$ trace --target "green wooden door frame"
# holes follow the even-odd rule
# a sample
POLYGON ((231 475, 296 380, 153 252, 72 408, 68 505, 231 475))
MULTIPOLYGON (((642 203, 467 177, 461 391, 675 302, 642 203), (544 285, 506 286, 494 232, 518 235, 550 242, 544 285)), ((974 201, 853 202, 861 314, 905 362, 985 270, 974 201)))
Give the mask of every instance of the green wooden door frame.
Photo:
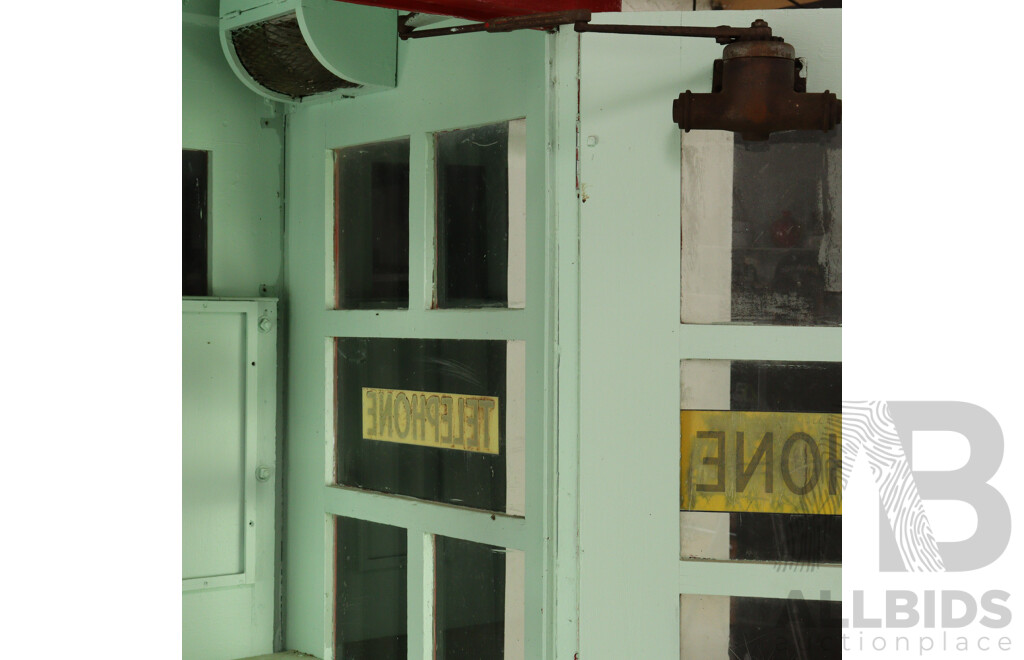
POLYGON ((287 269, 290 290, 288 435, 289 491, 286 574, 287 646, 328 658, 333 656, 333 524, 337 515, 406 528, 408 532, 408 657, 432 658, 433 534, 525 551, 525 658, 555 657, 554 625, 557 475, 555 449, 557 356, 555 229, 549 201, 554 184, 549 143, 557 137, 549 117, 551 38, 541 32, 527 32, 404 42, 399 45, 399 85, 395 91, 353 99, 307 104, 289 111, 287 149, 288 228, 287 269), (337 486, 334 482, 333 379, 333 343, 336 337, 449 339, 525 341, 526 350, 526 517, 507 516, 337 486), (433 133, 490 123, 526 118, 526 304, 525 309, 431 310, 435 253, 433 133), (333 310, 333 149, 408 136, 410 143, 410 302, 407 310, 333 310))
MULTIPOLYGON (((680 359, 841 361, 841 331, 837 328, 682 325, 680 319, 681 132, 671 120, 671 100, 682 91, 710 92, 711 62, 721 56, 721 47, 710 40, 680 39, 585 33, 580 42, 579 354, 579 617, 580 659, 635 657, 671 658, 680 656, 680 594, 785 598, 794 588, 815 596, 824 589, 841 598, 841 568, 832 565, 799 572, 779 572, 776 564, 680 560, 679 517, 680 454, 679 429, 680 359)), ((840 90, 840 10, 738 12, 596 14, 595 22, 683 25, 745 25, 762 16, 810 63, 809 91, 840 90)))

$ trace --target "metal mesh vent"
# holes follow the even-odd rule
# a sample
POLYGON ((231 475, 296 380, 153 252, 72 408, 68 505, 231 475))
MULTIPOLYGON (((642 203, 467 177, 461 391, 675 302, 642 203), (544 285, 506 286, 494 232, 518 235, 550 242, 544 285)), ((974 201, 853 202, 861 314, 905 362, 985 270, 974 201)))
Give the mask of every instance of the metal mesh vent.
POLYGON ((361 85, 344 80, 333 74, 318 61, 304 40, 294 12, 261 22, 241 27, 232 31, 231 36, 236 53, 245 70, 259 83, 270 90, 296 98, 332 91, 341 88, 355 88, 361 85))

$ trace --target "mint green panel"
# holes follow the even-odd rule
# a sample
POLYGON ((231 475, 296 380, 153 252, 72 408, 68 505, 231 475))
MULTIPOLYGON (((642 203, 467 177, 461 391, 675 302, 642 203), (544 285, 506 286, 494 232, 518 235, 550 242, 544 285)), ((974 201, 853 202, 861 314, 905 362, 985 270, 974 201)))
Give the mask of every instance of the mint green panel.
POLYGON ((345 80, 376 88, 394 87, 396 78, 397 42, 397 11, 355 4, 341 3, 331 0, 302 0, 297 11, 301 27, 312 52, 334 73, 345 80))
MULTIPOLYGON (((249 584, 238 587, 200 592, 183 592, 182 597, 182 660, 218 660, 226 658, 244 658, 268 650, 261 639, 254 643, 253 608, 254 590, 249 584), (217 634, 209 634, 212 629, 217 634)), ((270 642, 270 635, 266 634, 266 642, 270 642)))
MULTIPOLYGON (((679 658, 679 428, 681 132, 672 120, 672 102, 682 91, 710 92, 713 59, 721 57, 722 47, 712 40, 584 33, 580 50, 580 153, 579 450, 579 544, 580 658, 679 658)), ((596 14, 594 22, 700 26, 747 25, 762 17, 808 61, 808 91, 830 90, 839 94, 840 12, 831 10, 596 14)), ((717 336, 709 329, 703 350, 714 352, 725 346, 734 334, 717 336)))
POLYGON ((275 529, 276 400, 277 366, 276 302, 270 299, 232 300, 188 298, 182 300, 182 655, 186 660, 222 660, 272 651, 278 610, 275 529))
MULTIPOLYGON (((286 647, 323 657, 333 649, 326 648, 333 588, 327 580, 330 558, 326 510, 335 511, 352 505, 351 515, 374 520, 379 512, 369 502, 388 512, 388 524, 428 525, 458 536, 508 528, 510 544, 526 551, 528 637, 525 658, 549 657, 552 640, 537 633, 545 611, 551 612, 549 557, 544 539, 549 530, 552 495, 547 411, 551 388, 546 386, 553 360, 551 230, 546 206, 548 121, 547 106, 547 35, 533 31, 508 34, 472 35, 398 43, 398 88, 376 94, 294 107, 289 113, 286 164, 288 196, 286 266, 290 304, 287 389, 288 487, 286 544, 286 647), (330 347, 331 335, 416 337, 501 338, 527 341, 527 513, 525 521, 451 509, 447 517, 424 503, 411 505, 398 499, 327 488, 333 463, 333 440, 326 433, 333 391, 330 347), (518 118, 526 117, 527 163, 527 305, 525 310, 429 310, 432 269, 433 132, 518 118), (333 311, 332 269, 333 233, 332 149, 405 136, 410 136, 410 298, 408 311, 333 311)), ((410 623, 410 657, 417 658, 427 626, 410 623)), ((410 570, 424 571, 420 555, 410 555, 410 570)), ((414 534, 409 546, 422 545, 414 534)))
POLYGON ((202 16, 217 17, 219 13, 219 0, 182 0, 182 9, 183 13, 198 15, 202 16))
MULTIPOLYGON (((678 399, 678 371, 676 328, 679 323, 679 129, 671 122, 671 97, 680 91, 682 40, 664 37, 588 34, 581 36, 580 180, 582 199, 580 227, 580 592, 580 656, 589 659, 678 657, 676 585, 664 568, 678 562, 678 523, 675 517, 679 473, 678 440, 678 399)), ((599 22, 674 23, 696 14, 632 14, 597 15, 599 22)))
POLYGON ((216 21, 192 14, 183 14, 182 31, 182 148, 210 151, 209 251, 211 295, 227 297, 251 297, 274 294, 281 285, 282 233, 282 121, 271 102, 265 101, 243 85, 229 67, 220 45, 216 21))
POLYGON ((278 9, 270 6, 275 5, 279 6, 287 2, 293 2, 296 0, 219 0, 220 12, 221 17, 232 15, 244 14, 262 8, 266 8, 270 7, 271 12, 277 13, 278 9))
POLYGON ((184 314, 182 328, 182 410, 182 517, 183 579, 198 578, 244 573, 244 507, 245 455, 246 336, 245 315, 236 313, 184 314))

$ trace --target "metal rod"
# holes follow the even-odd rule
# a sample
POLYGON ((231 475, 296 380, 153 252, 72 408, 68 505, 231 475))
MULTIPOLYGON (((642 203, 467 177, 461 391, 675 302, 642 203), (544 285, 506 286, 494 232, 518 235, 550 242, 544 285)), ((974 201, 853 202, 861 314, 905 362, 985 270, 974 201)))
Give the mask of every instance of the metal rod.
POLYGON ((590 10, 567 10, 566 11, 535 14, 521 16, 491 19, 486 22, 487 32, 503 32, 521 29, 550 29, 558 26, 590 21, 593 15, 590 10))
POLYGON ((589 10, 567 10, 567 11, 544 13, 491 19, 485 22, 447 28, 436 28, 424 30, 415 30, 400 22, 399 34, 402 39, 430 37, 485 31, 491 33, 508 32, 521 29, 552 29, 561 25, 567 25, 591 20, 592 15, 589 10))
POLYGON ((587 32, 686 37, 699 37, 734 40, 740 39, 759 40, 769 40, 772 36, 771 27, 763 27, 736 28, 727 26, 711 27, 676 26, 653 26, 610 24, 592 24, 578 21, 575 25, 575 32, 587 32))
POLYGON ((490 19, 486 22, 443 28, 416 30, 406 25, 405 20, 400 20, 399 35, 401 39, 420 38, 486 31, 490 33, 505 32, 522 29, 552 29, 561 25, 573 24, 577 33, 587 32, 644 35, 713 38, 724 45, 739 40, 759 41, 780 40, 772 35, 772 28, 761 19, 753 22, 750 27, 740 28, 727 26, 709 27, 677 26, 657 26, 606 24, 595 25, 590 23, 592 16, 590 10, 569 10, 567 11, 490 19))
POLYGON ((486 31, 486 24, 482 23, 477 23, 473 24, 444 28, 437 28, 422 30, 415 30, 408 28, 399 30, 399 35, 401 39, 412 39, 457 34, 486 31))

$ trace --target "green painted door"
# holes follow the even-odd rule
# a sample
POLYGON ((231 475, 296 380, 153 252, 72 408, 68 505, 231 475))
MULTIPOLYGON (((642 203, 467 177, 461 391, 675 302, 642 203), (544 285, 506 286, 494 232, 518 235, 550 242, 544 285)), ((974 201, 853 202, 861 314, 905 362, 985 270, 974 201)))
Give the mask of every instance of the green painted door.
POLYGON ((288 283, 291 299, 287 417, 289 505, 286 564, 287 646, 328 658, 550 658, 553 646, 554 478, 554 233, 549 212, 549 37, 538 31, 402 42, 399 46, 399 82, 394 91, 331 102, 305 102, 287 115, 288 283))
MULTIPOLYGON (((836 305, 842 288, 839 267, 838 146, 820 134, 769 146, 743 144, 730 133, 699 131, 683 134, 672 120, 672 102, 682 91, 710 92, 712 63, 723 51, 713 40, 584 33, 580 41, 579 436, 579 613, 580 659, 774 657, 743 636, 755 623, 784 638, 781 613, 799 609, 830 613, 841 596, 841 572, 835 552, 840 533, 839 516, 813 515, 797 521, 786 513, 744 514, 683 510, 681 492, 697 483, 714 485, 702 471, 681 475, 681 409, 719 410, 739 421, 752 410, 822 413, 837 403, 841 346, 836 305), (783 536, 798 530, 816 530, 800 549, 785 555, 771 540, 772 522, 783 536), (773 161, 780 148, 795 160, 773 161), (791 187, 791 196, 780 201, 777 195, 791 187)), ((841 14, 839 10, 601 14, 596 22, 677 25, 747 25, 762 17, 807 60, 808 91, 830 90, 840 95, 841 14)), ((839 657, 838 635, 827 652, 785 653, 778 657, 839 657)), ((717 466, 724 455, 700 454, 700 467, 717 466)))
POLYGON ((277 573, 275 569, 276 398, 276 301, 271 299, 234 300, 197 298, 182 301, 182 657, 188 660, 231 660, 273 651, 277 573))

